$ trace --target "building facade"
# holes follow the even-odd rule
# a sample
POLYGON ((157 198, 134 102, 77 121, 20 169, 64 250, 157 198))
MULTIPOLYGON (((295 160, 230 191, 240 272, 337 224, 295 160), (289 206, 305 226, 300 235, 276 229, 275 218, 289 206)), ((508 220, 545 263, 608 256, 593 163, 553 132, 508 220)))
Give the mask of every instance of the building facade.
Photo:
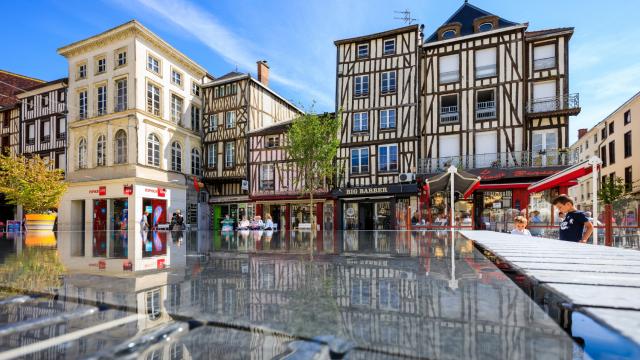
POLYGON ((21 102, 20 123, 20 154, 27 156, 38 156, 49 163, 52 168, 66 170, 66 140, 67 128, 66 119, 67 79, 63 78, 35 86, 17 95, 21 102))
POLYGON ((380 33, 334 41, 337 52, 336 85, 336 114, 341 114, 342 126, 339 136, 341 145, 337 157, 339 172, 337 184, 338 188, 334 193, 338 198, 338 218, 344 229, 359 229, 364 230, 404 228, 404 219, 411 204, 416 202, 417 188, 412 181, 415 174, 419 143, 418 130, 419 99, 418 92, 418 81, 420 69, 419 55, 421 39, 419 26, 413 25, 380 33))
POLYGON ((211 204, 213 228, 220 229, 220 221, 228 214, 236 223, 246 216, 251 219, 255 213, 255 207, 250 198, 250 191, 252 184, 249 155, 250 151, 249 132, 255 131, 291 120, 303 112, 298 108, 269 88, 269 68, 266 61, 258 61, 258 78, 256 79, 249 74, 231 72, 208 83, 203 86, 203 115, 206 120, 203 125, 203 136, 202 140, 206 153, 206 162, 204 168, 204 181, 210 195, 209 203, 211 204))
MULTIPOLYGON (((151 226, 162 226, 170 221, 170 213, 179 210, 191 215, 200 200, 194 178, 201 176, 202 154, 200 137, 201 105, 201 83, 207 79, 207 71, 136 21, 131 21, 100 34, 71 44, 58 49, 58 53, 66 58, 69 64, 68 105, 68 138, 67 177, 70 187, 63 198, 59 219, 59 228, 104 230, 133 228, 138 225, 144 211, 149 211, 148 221, 151 226)), ((197 220, 197 216, 186 216, 187 223, 197 220)))

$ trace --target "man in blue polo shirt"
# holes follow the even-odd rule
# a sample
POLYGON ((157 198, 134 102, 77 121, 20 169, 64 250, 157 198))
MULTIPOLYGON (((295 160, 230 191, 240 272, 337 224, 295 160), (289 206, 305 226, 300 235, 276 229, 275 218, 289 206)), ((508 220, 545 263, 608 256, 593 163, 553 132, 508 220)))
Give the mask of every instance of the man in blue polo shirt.
POLYGON ((577 210, 574 206, 573 200, 566 195, 560 195, 554 199, 552 203, 559 212, 566 214, 560 223, 559 240, 586 243, 593 232, 593 226, 589 220, 583 212, 577 210))

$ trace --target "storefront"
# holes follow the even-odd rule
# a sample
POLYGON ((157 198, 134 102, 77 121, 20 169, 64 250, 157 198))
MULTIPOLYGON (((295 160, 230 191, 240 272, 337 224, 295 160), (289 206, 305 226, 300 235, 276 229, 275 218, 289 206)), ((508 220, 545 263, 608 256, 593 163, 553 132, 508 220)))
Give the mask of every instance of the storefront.
POLYGON ((234 229, 238 224, 246 215, 246 219, 251 219, 254 215, 254 207, 252 203, 250 203, 248 196, 238 196, 236 197, 211 197, 209 202, 211 214, 211 225, 212 229, 218 232, 222 229, 222 222, 228 214, 233 221, 234 229))
POLYGON ((269 215, 277 229, 282 230, 302 230, 311 229, 313 220, 312 215, 315 217, 317 231, 335 230, 335 224, 334 220, 335 212, 334 200, 323 197, 313 200, 313 206, 311 206, 308 199, 301 199, 296 196, 284 196, 270 199, 265 197, 259 198, 255 198, 255 214, 261 216, 263 220, 269 215))

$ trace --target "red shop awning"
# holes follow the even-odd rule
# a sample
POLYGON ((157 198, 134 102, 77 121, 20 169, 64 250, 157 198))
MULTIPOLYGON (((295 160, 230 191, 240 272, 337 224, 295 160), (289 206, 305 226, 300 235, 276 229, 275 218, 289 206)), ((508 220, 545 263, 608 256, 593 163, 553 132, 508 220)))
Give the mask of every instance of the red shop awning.
POLYGON ((588 163, 588 159, 561 171, 544 179, 530 185, 527 190, 531 193, 544 191, 558 186, 575 185, 575 180, 591 173, 593 168, 591 164, 588 163))

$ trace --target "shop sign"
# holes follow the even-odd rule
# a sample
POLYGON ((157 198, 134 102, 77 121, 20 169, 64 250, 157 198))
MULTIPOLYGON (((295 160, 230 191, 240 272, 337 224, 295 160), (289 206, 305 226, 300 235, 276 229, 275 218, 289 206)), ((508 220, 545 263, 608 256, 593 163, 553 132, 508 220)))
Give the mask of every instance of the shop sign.
POLYGON ((158 196, 161 197, 165 197, 166 193, 166 189, 164 188, 158 188, 157 191, 158 196))
POLYGON ((102 196, 106 195, 106 186, 99 186, 99 188, 97 189, 91 189, 88 191, 90 195, 91 194, 99 194, 97 195, 102 196))
POLYGON ((165 197, 166 195, 166 188, 162 188, 158 187, 159 188, 145 188, 145 192, 155 194, 160 197, 165 197))
POLYGON ((388 193, 388 188, 386 187, 373 187, 369 188, 356 188, 346 189, 345 192, 346 195, 360 195, 381 194, 388 193))
POLYGON ((353 218, 355 215, 355 209, 350 207, 351 208, 347 208, 346 213, 347 217, 353 218))
POLYGON ((124 195, 129 196, 133 194, 133 185, 124 185, 123 187, 123 191, 124 195))

